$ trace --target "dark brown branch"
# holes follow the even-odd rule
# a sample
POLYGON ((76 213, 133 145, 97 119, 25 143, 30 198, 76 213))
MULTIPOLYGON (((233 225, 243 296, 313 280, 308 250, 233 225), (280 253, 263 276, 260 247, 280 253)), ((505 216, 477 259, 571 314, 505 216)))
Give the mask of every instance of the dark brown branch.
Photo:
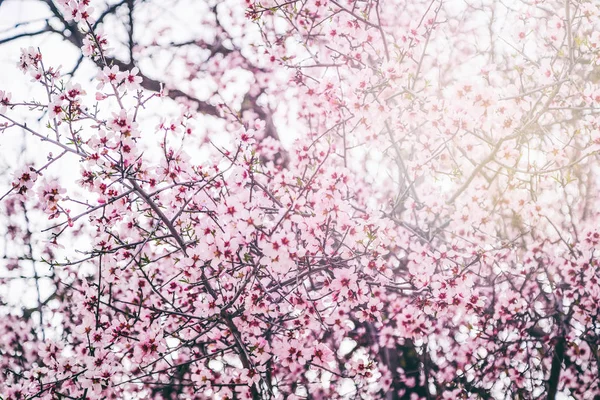
POLYGON ((2 39, 0 39, 0 45, 25 37, 32 37, 37 36, 44 33, 51 32, 57 32, 50 27, 51 26, 47 26, 42 29, 38 31, 32 32, 26 32, 2 39))
POLYGON ((564 358, 566 345, 566 341, 564 337, 559 337, 556 344, 552 361, 551 367, 550 376, 547 382, 548 389, 548 393, 547 400, 555 400, 557 394, 561 371, 564 358))
POLYGON ((129 180, 132 185, 134 189, 144 200, 157 215, 169 230, 172 235, 179 245, 184 254, 187 256, 186 249, 186 245, 182 238, 168 218, 145 191, 144 191, 134 179, 129 180))

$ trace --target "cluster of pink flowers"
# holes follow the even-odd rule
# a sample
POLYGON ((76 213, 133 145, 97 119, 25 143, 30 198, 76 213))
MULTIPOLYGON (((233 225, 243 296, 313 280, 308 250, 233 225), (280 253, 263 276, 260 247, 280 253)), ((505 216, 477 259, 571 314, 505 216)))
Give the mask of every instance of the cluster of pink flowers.
POLYGON ((64 15, 68 20, 72 20, 78 23, 82 22, 85 23, 94 23, 92 16, 94 9, 91 5, 92 1, 90 0, 59 0, 58 3, 63 7, 64 11, 64 15))
MULTIPOLYGON (((139 71, 137 67, 135 67, 129 71, 119 71, 118 65, 110 67, 106 66, 99 72, 97 78, 98 82, 97 88, 102 90, 107 83, 114 87, 120 87, 130 90, 135 91, 140 89, 140 83, 142 82, 142 78, 138 75, 139 71)), ((103 98, 103 95, 99 96, 103 98)))
POLYGON ((11 97, 11 93, 0 90, 0 114, 6 113, 7 108, 10 104, 11 97))
POLYGON ((29 166, 24 166, 18 170, 12 183, 13 187, 19 195, 26 195, 29 190, 32 189, 38 177, 37 171, 33 167, 29 166))
POLYGON ((18 65, 21 70, 25 73, 29 73, 35 77, 39 77, 40 64, 42 59, 42 56, 40 52, 32 47, 21 49, 21 54, 20 59, 18 65))
POLYGON ((38 197, 42 205, 41 208, 49 215, 49 219, 58 218, 63 212, 63 211, 59 204, 62 196, 67 191, 63 188, 62 188, 57 180, 43 180, 40 185, 37 185, 37 191, 38 197))

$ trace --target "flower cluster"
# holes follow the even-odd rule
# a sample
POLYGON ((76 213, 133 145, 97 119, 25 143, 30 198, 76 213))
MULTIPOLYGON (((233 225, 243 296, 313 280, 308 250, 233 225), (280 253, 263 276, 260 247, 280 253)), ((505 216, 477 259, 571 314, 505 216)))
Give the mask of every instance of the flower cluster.
POLYGON ((27 194, 28 190, 32 189, 38 177, 38 173, 33 167, 29 166, 25 166, 18 170, 12 183, 12 187, 15 189, 18 194, 24 196, 27 194))

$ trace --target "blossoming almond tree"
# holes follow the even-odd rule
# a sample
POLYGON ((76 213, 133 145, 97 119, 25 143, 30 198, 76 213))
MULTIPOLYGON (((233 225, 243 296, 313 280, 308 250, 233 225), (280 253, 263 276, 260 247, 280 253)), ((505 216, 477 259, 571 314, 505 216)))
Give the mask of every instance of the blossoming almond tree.
POLYGON ((600 394, 599 188, 600 8, 595 2, 569 0, 532 2, 409 0, 134 1, 44 0, 44 23, 16 21, 14 30, 3 31, 0 43, 15 43, 27 37, 60 37, 81 56, 62 67, 48 64, 44 46, 23 47, 17 66, 26 76, 22 83, 38 90, 31 99, 0 88, 0 129, 6 142, 25 134, 24 162, 11 166, 0 205, 4 238, 0 332, 0 397, 4 399, 313 399, 459 399, 597 398, 600 394), (195 17, 196 25, 182 30, 177 21, 195 17))

